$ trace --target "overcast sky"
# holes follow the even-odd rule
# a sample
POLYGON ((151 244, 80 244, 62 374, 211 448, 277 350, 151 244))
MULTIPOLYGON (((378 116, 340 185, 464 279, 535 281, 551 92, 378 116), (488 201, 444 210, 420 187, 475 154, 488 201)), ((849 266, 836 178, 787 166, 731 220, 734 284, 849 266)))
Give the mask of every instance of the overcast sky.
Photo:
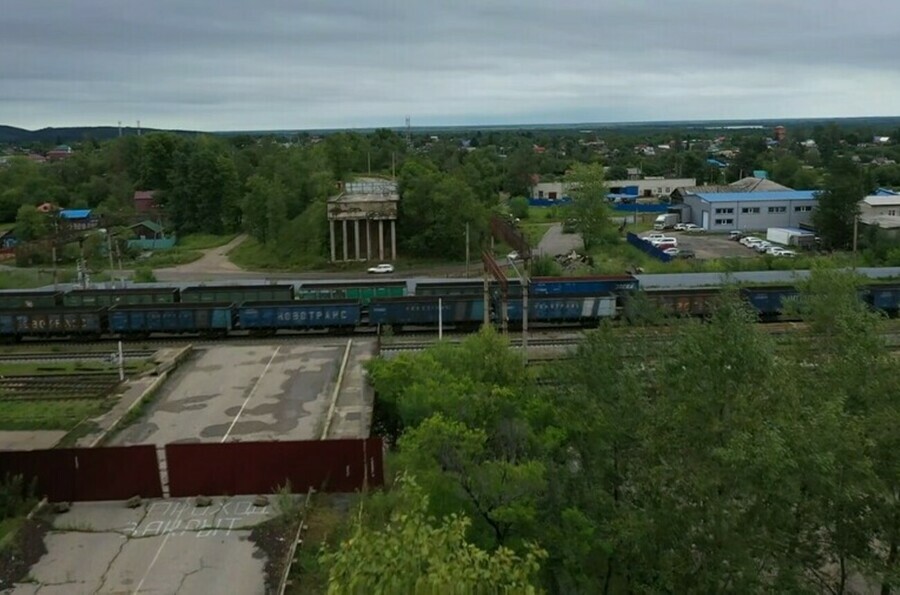
POLYGON ((139 118, 145 127, 205 130, 241 130, 402 126, 408 114, 413 125, 492 124, 890 115, 900 115, 900 2, 893 0, 227 0, 0 0, 0 123, 24 127, 133 124, 139 118))

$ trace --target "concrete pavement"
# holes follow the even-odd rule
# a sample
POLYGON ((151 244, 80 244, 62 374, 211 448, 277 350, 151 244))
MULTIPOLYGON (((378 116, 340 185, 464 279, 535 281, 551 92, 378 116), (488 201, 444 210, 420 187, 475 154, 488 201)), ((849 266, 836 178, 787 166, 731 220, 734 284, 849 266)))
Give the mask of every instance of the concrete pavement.
POLYGON ((561 223, 553 223, 545 233, 538 245, 536 252, 537 255, 555 256, 561 254, 570 254, 573 250, 580 251, 583 249, 583 244, 580 234, 575 233, 571 234, 565 234, 562 232, 563 226, 561 223))

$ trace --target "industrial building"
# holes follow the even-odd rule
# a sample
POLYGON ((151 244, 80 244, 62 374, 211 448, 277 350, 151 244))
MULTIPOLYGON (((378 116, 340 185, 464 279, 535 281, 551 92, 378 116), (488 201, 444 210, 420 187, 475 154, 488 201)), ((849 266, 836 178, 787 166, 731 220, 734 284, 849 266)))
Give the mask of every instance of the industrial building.
POLYGON ((329 220, 330 252, 332 262, 371 260, 376 259, 380 261, 397 259, 396 225, 398 213, 399 196, 395 182, 377 179, 365 179, 348 183, 341 187, 341 193, 327 200, 327 215, 329 220), (337 248, 339 244, 342 248, 340 255, 337 248))
MULTIPOLYGON (((690 178, 645 177, 641 179, 613 180, 607 180, 605 183, 610 193, 617 195, 628 195, 637 198, 664 198, 669 196, 676 188, 696 185, 696 179, 690 178)), ((562 182, 540 182, 532 186, 531 193, 531 199, 538 200, 563 200, 569 198, 569 185, 562 182)))
POLYGON ((706 192, 688 193, 683 196, 683 203, 680 207, 682 221, 694 223, 707 230, 723 232, 734 230, 762 230, 770 228, 794 228, 811 222, 812 213, 817 204, 816 191, 781 190, 777 191, 745 192, 706 192))
POLYGON ((890 189, 880 188, 873 194, 865 197, 859 204, 859 220, 862 225, 867 226, 878 227, 893 236, 900 234, 900 194, 890 189))

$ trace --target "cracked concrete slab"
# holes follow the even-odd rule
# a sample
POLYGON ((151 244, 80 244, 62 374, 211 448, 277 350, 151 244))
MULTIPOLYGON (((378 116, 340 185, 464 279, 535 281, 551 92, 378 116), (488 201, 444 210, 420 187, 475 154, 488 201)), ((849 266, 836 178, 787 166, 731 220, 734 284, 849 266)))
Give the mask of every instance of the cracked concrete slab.
POLYGON ((214 498, 209 507, 196 507, 192 499, 151 500, 134 509, 126 508, 123 502, 74 503, 70 510, 57 516, 45 540, 48 551, 32 568, 29 574, 30 582, 19 584, 10 592, 15 595, 146 593, 167 593, 190 594, 220 593, 265 594, 265 557, 248 538, 253 527, 277 515, 278 511, 274 503, 263 507, 254 506, 253 497, 214 498))

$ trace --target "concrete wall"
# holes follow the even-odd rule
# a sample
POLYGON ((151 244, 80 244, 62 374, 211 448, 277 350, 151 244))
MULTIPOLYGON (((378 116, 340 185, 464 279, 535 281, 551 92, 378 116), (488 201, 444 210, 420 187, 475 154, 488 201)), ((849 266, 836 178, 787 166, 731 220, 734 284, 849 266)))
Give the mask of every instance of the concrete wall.
POLYGON ((860 209, 860 216, 900 216, 900 204, 888 205, 883 205, 873 206, 868 204, 864 201, 860 201, 859 205, 860 209))

